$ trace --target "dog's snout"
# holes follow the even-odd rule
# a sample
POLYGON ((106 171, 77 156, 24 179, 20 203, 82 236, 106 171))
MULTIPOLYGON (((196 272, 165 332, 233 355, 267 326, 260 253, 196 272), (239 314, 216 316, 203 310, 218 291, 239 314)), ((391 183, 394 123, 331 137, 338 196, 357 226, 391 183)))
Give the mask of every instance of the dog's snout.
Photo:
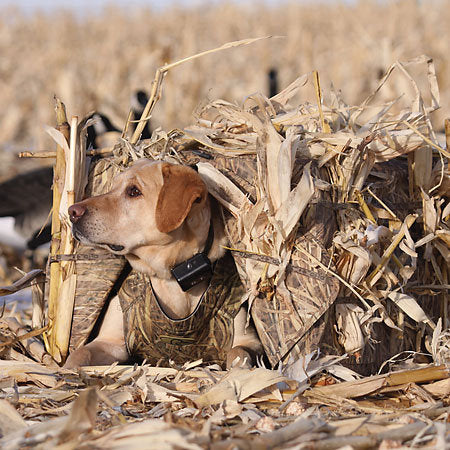
POLYGON ((86 207, 78 203, 69 207, 68 211, 71 223, 77 223, 85 213, 86 211, 86 207))

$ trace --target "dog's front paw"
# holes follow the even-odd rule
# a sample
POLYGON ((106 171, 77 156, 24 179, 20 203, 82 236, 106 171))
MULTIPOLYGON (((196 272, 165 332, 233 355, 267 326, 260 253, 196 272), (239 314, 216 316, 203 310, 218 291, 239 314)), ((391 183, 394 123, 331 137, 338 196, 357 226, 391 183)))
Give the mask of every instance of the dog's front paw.
POLYGON ((87 366, 91 365, 92 355, 90 349, 85 347, 81 347, 70 354, 65 363, 63 368, 70 369, 74 369, 83 366, 87 366))
POLYGON ((234 347, 228 352, 226 364, 226 368, 229 369, 233 367, 247 368, 251 368, 254 362, 253 359, 253 352, 249 349, 245 347, 241 346, 234 347))
POLYGON ((126 362, 128 358, 128 354, 125 345, 126 344, 120 345, 113 342, 102 340, 95 340, 90 343, 78 349, 71 353, 63 367, 65 368, 72 369, 82 366, 97 365, 109 365, 116 362, 121 363, 126 362))

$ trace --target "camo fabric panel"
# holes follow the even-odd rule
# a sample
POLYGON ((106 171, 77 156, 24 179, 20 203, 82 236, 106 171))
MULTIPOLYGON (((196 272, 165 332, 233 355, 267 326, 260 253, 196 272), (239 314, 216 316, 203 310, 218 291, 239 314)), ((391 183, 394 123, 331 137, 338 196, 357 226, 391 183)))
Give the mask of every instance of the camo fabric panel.
POLYGON ((206 363, 215 363, 223 365, 226 360, 227 351, 231 348, 233 339, 233 320, 240 307, 244 291, 232 257, 228 253, 215 264, 213 276, 208 287, 195 311, 184 319, 170 319, 162 310, 154 294, 149 277, 144 274, 133 271, 125 281, 119 293, 119 297, 124 316, 125 337, 128 349, 131 354, 144 358, 152 365, 160 363, 166 364, 171 360, 178 364, 201 359, 206 363))
MULTIPOLYGON (((280 360, 292 358, 296 361, 304 351, 309 352, 318 348, 323 338, 324 324, 318 320, 327 311, 338 295, 339 287, 337 279, 329 276, 325 270, 311 261, 300 250, 294 250, 290 262, 296 267, 304 269, 305 273, 300 273, 289 270, 283 283, 277 286, 273 295, 265 297, 261 295, 255 299, 252 310, 252 316, 262 342, 272 366, 277 365, 280 360)), ((310 238, 299 236, 295 245, 313 256, 326 266, 329 261, 328 255, 324 247, 310 238)))
MULTIPOLYGON (((107 250, 90 246, 78 245, 76 255, 97 256, 96 260, 76 260, 77 279, 72 326, 70 340, 70 352, 84 345, 92 330, 96 321, 99 316, 113 286, 126 264, 126 258, 112 255, 107 250)), ((117 171, 110 158, 104 158, 91 163, 88 182, 86 189, 86 196, 98 195, 109 191, 112 180, 117 171)))
MULTIPOLYGON (((303 224, 296 237, 290 263, 301 271, 287 270, 285 279, 277 286, 266 286, 260 289, 259 296, 252 302, 251 313, 261 342, 272 366, 276 366, 280 360, 298 359, 302 354, 319 348, 324 341, 329 341, 330 337, 324 335, 325 321, 319 320, 332 305, 337 297, 339 289, 339 282, 311 258, 308 258, 308 254, 330 269, 334 269, 327 250, 336 227, 335 212, 321 204, 329 200, 324 192, 316 191, 314 200, 304 215, 303 224)), ((180 152, 184 163, 192 165, 201 162, 208 162, 222 172, 253 200, 256 198, 257 170, 255 156, 226 157, 219 154, 187 151, 180 152)), ((227 213, 225 214, 231 247, 242 249, 239 242, 236 219, 227 213)), ((250 290, 250 285, 246 275, 245 258, 234 252, 234 257, 243 283, 250 290)), ((293 185, 297 184, 301 177, 303 166, 308 161, 297 158, 295 165, 296 171, 293 175, 293 185)), ((263 272, 265 263, 261 263, 261 273, 263 272)))

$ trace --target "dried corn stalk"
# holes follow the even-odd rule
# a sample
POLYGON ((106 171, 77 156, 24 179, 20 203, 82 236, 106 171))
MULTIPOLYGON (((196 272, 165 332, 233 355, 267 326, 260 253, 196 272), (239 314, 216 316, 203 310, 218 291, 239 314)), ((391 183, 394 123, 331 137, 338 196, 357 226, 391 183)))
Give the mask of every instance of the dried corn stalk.
POLYGON ((70 133, 70 147, 62 133, 55 129, 48 129, 49 133, 63 150, 65 158, 65 173, 61 199, 53 213, 58 215, 60 223, 60 230, 56 242, 56 252, 52 251, 50 263, 51 267, 56 264, 59 269, 50 271, 49 321, 50 329, 48 333, 49 339, 49 351, 58 362, 63 362, 68 352, 76 283, 75 263, 71 261, 62 261, 52 260, 58 253, 63 255, 72 254, 75 246, 75 242, 72 236, 70 222, 68 218, 68 207, 81 198, 84 192, 87 179, 85 165, 85 140, 86 120, 78 124, 78 119, 75 115, 71 120, 70 133))

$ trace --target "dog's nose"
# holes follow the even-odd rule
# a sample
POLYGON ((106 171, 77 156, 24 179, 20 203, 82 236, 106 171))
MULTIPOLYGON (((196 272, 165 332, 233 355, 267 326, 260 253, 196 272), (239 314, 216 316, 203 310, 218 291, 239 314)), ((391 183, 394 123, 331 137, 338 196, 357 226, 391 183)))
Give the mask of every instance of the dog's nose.
POLYGON ((78 203, 69 207, 68 211, 71 223, 77 223, 80 219, 85 213, 86 211, 86 207, 78 203))

